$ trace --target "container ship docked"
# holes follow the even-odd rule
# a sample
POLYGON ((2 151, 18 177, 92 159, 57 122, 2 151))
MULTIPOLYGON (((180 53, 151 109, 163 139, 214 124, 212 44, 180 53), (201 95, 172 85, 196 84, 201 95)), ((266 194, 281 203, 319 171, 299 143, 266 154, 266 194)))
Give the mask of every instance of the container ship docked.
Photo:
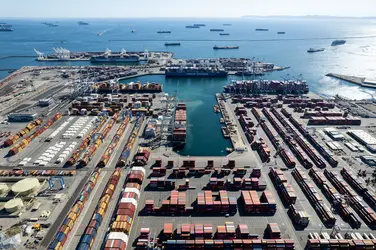
POLYGON ((103 82, 94 84, 92 88, 94 93, 95 92, 99 94, 120 93, 155 93, 162 92, 163 85, 158 83, 152 82, 147 82, 143 85, 140 81, 136 82, 124 83, 119 83, 118 81, 110 80, 112 81, 103 82))
POLYGON ((105 54, 90 57, 90 61, 93 63, 119 63, 134 62, 138 62, 142 59, 141 58, 138 54, 128 54, 124 49, 119 53, 112 53, 110 50, 106 50, 105 54))
POLYGON ((184 148, 185 144, 186 144, 187 128, 186 104, 182 103, 178 103, 175 112, 174 126, 172 138, 172 143, 174 148, 177 149, 184 148))
POLYGON ((305 94, 309 92, 309 88, 307 82, 303 80, 302 81, 296 80, 288 80, 284 81, 276 80, 247 80, 235 81, 235 80, 224 87, 224 92, 231 93, 237 93, 260 94, 289 94, 287 93, 296 94, 305 94))
POLYGON ((201 67, 175 67, 171 66, 173 67, 166 67, 165 76, 168 77, 225 77, 229 74, 228 73, 225 69, 221 68, 201 67))

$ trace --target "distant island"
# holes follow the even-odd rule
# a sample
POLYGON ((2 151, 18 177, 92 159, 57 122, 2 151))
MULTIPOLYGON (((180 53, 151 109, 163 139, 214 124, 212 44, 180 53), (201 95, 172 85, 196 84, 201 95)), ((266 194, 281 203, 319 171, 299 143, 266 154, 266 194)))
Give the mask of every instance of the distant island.
POLYGON ((317 19, 376 19, 376 16, 360 17, 342 16, 338 16, 320 15, 306 15, 300 16, 282 15, 271 15, 267 16, 253 15, 245 15, 247 16, 242 16, 242 18, 298 18, 317 19))

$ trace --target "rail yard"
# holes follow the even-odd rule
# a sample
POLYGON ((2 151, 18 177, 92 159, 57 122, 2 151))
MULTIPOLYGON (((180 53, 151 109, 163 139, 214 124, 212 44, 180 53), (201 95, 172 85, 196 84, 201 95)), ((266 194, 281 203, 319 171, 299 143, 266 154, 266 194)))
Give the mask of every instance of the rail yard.
MULTIPOLYGON (((164 92, 162 83, 118 82, 118 78, 149 73, 150 69, 127 66, 95 66, 91 67, 24 67, 3 80, 0 87, 1 98, 0 119, 1 146, 0 151, 0 247, 22 249, 120 249, 356 249, 376 249, 376 236, 373 231, 376 226, 376 195, 374 189, 376 181, 376 137, 374 118, 376 105, 369 101, 353 101, 338 97, 325 99, 310 92, 306 81, 258 80, 245 80, 231 83, 213 97, 218 103, 216 110, 222 114, 224 136, 229 137, 233 146, 232 152, 225 157, 214 156, 210 157, 183 156, 178 154, 173 139, 183 147, 189 134, 187 123, 187 111, 190 107, 164 92), (361 117, 355 109, 363 110, 369 114, 361 117)), ((243 60, 235 61, 221 59, 224 70, 236 72, 244 70, 243 60)), ((182 63, 175 60, 168 65, 178 75, 182 63)), ((199 62, 191 60, 189 68, 199 62)), ((272 70, 273 65, 266 65, 267 70, 272 70)))

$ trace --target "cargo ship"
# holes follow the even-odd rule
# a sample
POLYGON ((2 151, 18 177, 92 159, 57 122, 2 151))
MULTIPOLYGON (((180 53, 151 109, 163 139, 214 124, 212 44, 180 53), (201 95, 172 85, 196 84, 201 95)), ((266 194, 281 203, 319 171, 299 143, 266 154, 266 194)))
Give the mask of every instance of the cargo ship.
POLYGON ((270 31, 267 29, 262 28, 259 28, 255 29, 255 31, 270 31))
POLYGON ((207 25, 203 24, 192 24, 195 26, 201 27, 205 27, 207 25))
POLYGON ((12 25, 3 23, 1 23, 0 26, 0 32, 3 31, 5 32, 6 31, 10 32, 8 31, 13 31, 12 25))
POLYGON ((277 32, 277 34, 286 34, 286 32, 277 32))
POLYGON ((346 40, 334 40, 331 44, 331 46, 344 45, 346 42, 346 40))
POLYGON ((78 23, 77 21, 78 25, 89 25, 89 23, 84 21, 78 21, 78 23))
POLYGON ((309 53, 321 52, 325 50, 324 48, 315 48, 317 49, 314 48, 310 48, 310 49, 306 51, 309 53))
POLYGON ((175 112, 174 126, 172 138, 172 142, 173 146, 175 149, 179 149, 184 147, 186 143, 187 129, 187 121, 186 108, 186 104, 182 103, 178 103, 175 112))
POLYGON ((218 49, 224 50, 235 49, 239 49, 239 46, 214 46, 213 49, 216 50, 220 50, 218 49))
POLYGON ((177 67, 171 66, 173 67, 167 67, 165 72, 165 76, 168 77, 227 77, 228 73, 227 71, 222 68, 199 67, 177 67))
POLYGON ((189 26, 186 26, 186 28, 200 28, 200 26, 191 25, 187 25, 189 26))
POLYGON ((41 23, 49 27, 58 27, 59 25, 58 24, 43 22, 45 23, 41 23))
POLYGON ((90 61, 93 63, 116 63, 135 62, 139 62, 140 60, 140 56, 136 54, 127 54, 125 50, 124 49, 119 53, 111 53, 111 51, 110 50, 106 50, 106 52, 104 54, 90 57, 90 61))
POLYGON ((178 42, 171 42, 169 43, 167 42, 163 45, 168 46, 179 46, 182 45, 178 42))
POLYGON ((256 94, 260 93, 265 94, 285 94, 289 93, 294 94, 299 94, 303 93, 305 94, 309 92, 309 88, 307 82, 304 80, 282 80, 284 81, 278 80, 242 80, 238 81, 234 80, 226 86, 224 86, 224 92, 229 93, 243 93, 256 94))
POLYGON ((161 34, 168 34, 172 32, 170 31, 159 31, 156 33, 161 34))
POLYGON ((231 34, 228 33, 220 33, 221 36, 227 36, 231 34))
POLYGON ((210 31, 224 31, 224 29, 210 29, 210 31))

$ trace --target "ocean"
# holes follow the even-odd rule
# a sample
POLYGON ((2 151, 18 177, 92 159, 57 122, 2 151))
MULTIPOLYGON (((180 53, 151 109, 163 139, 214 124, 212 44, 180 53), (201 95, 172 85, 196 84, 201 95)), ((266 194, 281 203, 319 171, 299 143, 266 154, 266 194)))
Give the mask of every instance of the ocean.
MULTIPOLYGON (((175 58, 246 57, 273 63, 280 66, 290 66, 290 69, 271 73, 263 78, 268 79, 302 78, 307 80, 311 91, 326 95, 341 95, 352 99, 373 98, 375 90, 359 87, 352 84, 326 77, 326 73, 333 73, 362 76, 376 80, 376 20, 372 19, 263 18, 213 19, 159 19, 95 19, 87 20, 91 25, 81 26, 74 19, 55 20, 49 19, 15 20, 0 20, 13 25, 14 32, 0 32, 0 79, 9 74, 1 69, 14 69, 28 65, 88 65, 90 62, 38 62, 32 57, 17 57, 3 58, 9 56, 34 56, 34 48, 46 54, 53 52, 53 48, 61 47, 74 51, 103 51, 108 48, 116 52, 124 48, 129 51, 172 51, 175 58), (212 50, 215 45, 239 46, 239 50, 212 50), (346 39, 347 43, 342 46, 330 47, 331 42, 336 39, 346 39), (230 36, 219 36, 219 32, 209 32, 210 28, 222 28, 230 36), (197 29, 186 29, 185 26, 203 22, 207 26, 197 29), (164 47, 165 41, 179 41, 182 46, 164 47), (310 48, 325 48, 324 52, 310 54, 305 51, 310 48), (43 22, 57 22, 60 27, 51 27, 41 24, 43 22), (156 34, 160 30, 170 30, 172 34, 156 34), (268 28, 268 32, 256 32, 255 28, 268 28), (278 35, 277 31, 285 31, 285 35, 278 35), (233 26, 222 26, 230 22, 233 26), (100 31, 103 36, 97 36, 100 31)), ((162 83, 166 92, 177 95, 179 99, 186 102, 188 107, 188 140, 185 149, 181 151, 182 154, 195 156, 208 155, 226 155, 225 148, 231 146, 230 141, 224 139, 220 130, 219 115, 213 112, 213 106, 216 102, 214 94, 222 91, 225 84, 234 77, 227 79, 211 79, 199 78, 167 79, 163 76, 147 76, 132 80, 153 81, 162 83)))

